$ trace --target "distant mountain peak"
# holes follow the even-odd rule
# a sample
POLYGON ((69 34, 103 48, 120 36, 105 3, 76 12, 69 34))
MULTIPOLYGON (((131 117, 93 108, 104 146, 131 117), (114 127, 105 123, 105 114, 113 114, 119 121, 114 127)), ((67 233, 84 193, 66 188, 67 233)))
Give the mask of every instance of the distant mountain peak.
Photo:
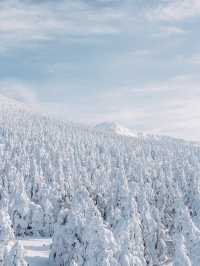
POLYGON ((104 123, 97 124, 95 127, 95 129, 103 131, 106 131, 120 135, 133 137, 137 136, 137 133, 133 132, 129 129, 115 122, 102 122, 104 123))

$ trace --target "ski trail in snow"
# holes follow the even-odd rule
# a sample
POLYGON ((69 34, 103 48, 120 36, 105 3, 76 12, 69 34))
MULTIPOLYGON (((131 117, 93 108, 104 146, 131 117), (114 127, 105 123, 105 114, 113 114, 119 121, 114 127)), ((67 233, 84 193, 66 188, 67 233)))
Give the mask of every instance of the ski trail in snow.
POLYGON ((24 247, 25 251, 26 261, 28 262, 29 266, 48 266, 49 264, 49 255, 51 242, 52 240, 51 239, 41 238, 32 238, 28 239, 21 239, 20 241, 21 243, 24 247))

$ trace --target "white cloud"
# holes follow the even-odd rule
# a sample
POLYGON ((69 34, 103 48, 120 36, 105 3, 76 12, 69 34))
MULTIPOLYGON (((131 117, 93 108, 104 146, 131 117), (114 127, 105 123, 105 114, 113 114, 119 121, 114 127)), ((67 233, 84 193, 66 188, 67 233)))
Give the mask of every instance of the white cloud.
POLYGON ((152 12, 148 13, 148 17, 152 20, 157 20, 168 21, 172 22, 173 21, 182 21, 190 18, 199 16, 200 14, 200 1, 198 0, 170 0, 163 2, 156 8, 155 8, 152 12))
POLYGON ((40 3, 40 4, 32 2, 14 0, 0 1, 0 37, 1 41, 0 46, 0 50, 17 46, 25 43, 23 42, 42 41, 50 40, 59 35, 69 36, 69 37, 77 35, 78 36, 98 35, 105 34, 114 34, 119 31, 118 23, 123 22, 125 15, 119 9, 115 10, 108 7, 99 10, 81 1, 63 1, 55 3, 52 3, 48 1, 40 3))
POLYGON ((194 54, 196 55, 191 55, 190 57, 185 59, 185 61, 184 59, 185 63, 187 63, 198 66, 200 65, 200 54, 194 54))
MULTIPOLYGON (((120 6, 108 4, 100 8, 85 1, 78 0, 76 1, 70 0, 56 1, 58 2, 48 1, 35 2, 33 1, 7 0, 5 1, 0 1, 0 53, 5 53, 7 49, 24 45, 28 43, 37 42, 43 42, 62 37, 63 38, 82 37, 102 35, 109 35, 123 32, 133 33, 145 25, 145 9, 138 9, 137 4, 120 5, 120 6)), ((193 14, 200 13, 200 5, 197 0, 174 0, 161 5, 149 11, 148 17, 155 20, 170 20, 171 18, 177 20, 193 14)), ((162 29, 166 34, 183 34, 184 30, 181 27, 169 26, 162 29)))
POLYGON ((186 34, 186 31, 180 27, 172 26, 164 26, 166 27, 162 26, 164 27, 160 27, 160 33, 157 34, 164 34, 165 36, 167 35, 171 35, 169 36, 174 35, 182 35, 186 34))

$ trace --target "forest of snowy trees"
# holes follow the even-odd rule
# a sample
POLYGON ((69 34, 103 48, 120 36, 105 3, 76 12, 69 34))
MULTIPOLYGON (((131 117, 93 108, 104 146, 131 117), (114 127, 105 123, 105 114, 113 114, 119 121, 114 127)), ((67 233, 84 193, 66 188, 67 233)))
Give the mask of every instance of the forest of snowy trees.
POLYGON ((25 266, 23 247, 14 239, 30 236, 53 237, 53 241, 49 261, 51 266, 158 266, 162 265, 185 266, 200 266, 200 147, 191 143, 166 137, 142 136, 135 137, 119 136, 113 133, 85 127, 56 120, 32 111, 22 105, 0 97, 0 266, 25 266))

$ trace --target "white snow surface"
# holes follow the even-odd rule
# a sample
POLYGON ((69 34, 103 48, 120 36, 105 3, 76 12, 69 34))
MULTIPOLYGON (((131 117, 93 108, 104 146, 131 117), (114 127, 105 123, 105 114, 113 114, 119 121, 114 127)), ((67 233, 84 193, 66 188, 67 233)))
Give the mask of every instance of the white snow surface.
POLYGON ((48 264, 48 255, 50 251, 50 261, 53 266, 153 266, 157 265, 186 266, 200 266, 200 147, 190 142, 166 137, 128 137, 124 134, 120 135, 103 130, 93 129, 59 121, 40 114, 19 103, 0 96, 0 250, 1 266, 27 266, 23 256, 32 265, 42 266, 48 264), (49 251, 49 240, 53 235, 53 241, 49 251), (25 246, 25 255, 23 248, 21 244, 25 246))
POLYGON ((129 129, 115 122, 104 122, 102 123, 101 123, 95 126, 95 129, 102 131, 106 131, 112 133, 113 133, 124 136, 135 137, 137 136, 137 133, 135 133, 129 129))
POLYGON ((23 239, 20 239, 19 242, 23 245, 25 252, 25 258, 28 263, 29 266, 48 266, 49 264, 49 257, 50 247, 52 240, 51 238, 27 238, 23 239))

